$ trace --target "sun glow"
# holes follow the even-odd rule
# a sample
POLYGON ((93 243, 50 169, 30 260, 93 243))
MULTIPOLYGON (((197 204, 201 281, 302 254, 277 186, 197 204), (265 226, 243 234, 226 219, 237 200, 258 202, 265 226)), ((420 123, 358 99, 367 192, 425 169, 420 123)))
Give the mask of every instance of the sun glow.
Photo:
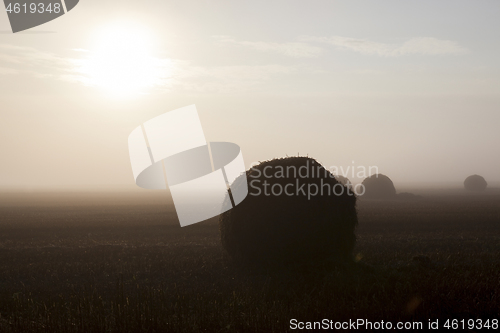
POLYGON ((89 85, 98 86, 114 97, 128 97, 146 92, 150 88, 164 85, 170 74, 172 65, 169 59, 162 59, 154 57, 154 51, 155 42, 152 33, 140 26, 128 24, 121 24, 112 26, 99 33, 98 41, 94 49, 88 52, 88 57, 81 64, 79 71, 86 76, 86 80, 89 85))

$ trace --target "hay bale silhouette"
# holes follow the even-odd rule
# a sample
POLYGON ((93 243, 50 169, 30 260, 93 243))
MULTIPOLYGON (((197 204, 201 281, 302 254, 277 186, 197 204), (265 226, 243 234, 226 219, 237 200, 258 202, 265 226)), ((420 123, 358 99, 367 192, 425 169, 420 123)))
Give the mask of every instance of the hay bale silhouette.
POLYGON ((352 184, 348 178, 344 176, 340 175, 335 175, 335 177, 341 184, 345 186, 349 184, 349 186, 353 187, 352 186, 352 184))
POLYGON ((423 198, 419 195, 416 195, 412 193, 407 192, 397 193, 397 198, 403 200, 413 200, 420 199, 423 198))
POLYGON ((487 183, 485 179, 482 176, 478 175, 472 175, 468 177, 467 177, 464 182, 464 188, 469 191, 484 191, 487 187, 487 183))
POLYGON ((362 183, 365 189, 364 197, 371 198, 394 198, 396 195, 396 190, 392 181, 390 178, 382 174, 375 174, 371 176, 364 179, 362 183))
MULTIPOLYGON (((248 197, 237 206, 221 215, 219 221, 222 245, 232 262, 247 266, 273 268, 333 261, 352 261, 352 252, 356 241, 355 230, 357 224, 356 195, 336 180, 333 175, 315 160, 307 157, 286 157, 263 162, 246 172, 249 189, 248 197), (311 195, 317 186, 318 192, 315 196, 311 195), (333 190, 327 192, 327 187, 333 190)), ((246 180, 242 177, 238 177, 232 186, 240 186, 246 180)))

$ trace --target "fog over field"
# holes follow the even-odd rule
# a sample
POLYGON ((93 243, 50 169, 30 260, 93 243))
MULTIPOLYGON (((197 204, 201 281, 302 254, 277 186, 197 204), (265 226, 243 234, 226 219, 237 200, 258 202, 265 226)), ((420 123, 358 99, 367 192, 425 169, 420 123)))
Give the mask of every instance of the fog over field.
MULTIPOLYGON (((369 1, 318 1, 313 5, 303 1, 246 2, 152 1, 111 0, 101 4, 86 1, 61 18, 25 32, 0 35, 0 126, 1 138, 0 189, 101 189, 134 185, 129 164, 127 137, 134 128, 158 114, 196 103, 207 141, 228 141, 240 144, 247 169, 252 163, 286 155, 307 154, 326 166, 376 166, 398 183, 442 182, 459 184, 470 174, 480 174, 490 182, 499 182, 500 157, 495 151, 495 143, 499 142, 500 70, 497 60, 500 56, 498 39, 500 6, 494 1, 420 1, 413 3, 386 1, 382 4, 369 1)), ((6 14, 3 10, 0 14, 0 31, 10 30, 6 14)))
POLYGON ((13 33, 17 10, 34 7, 5 0, 6 11, 0 10, 0 332, 285 332, 302 328, 333 332, 354 321, 360 330, 498 330, 500 317, 500 130, 500 2, 487 0, 400 1, 396 0, 245 1, 63 0, 64 14, 39 26, 13 33))

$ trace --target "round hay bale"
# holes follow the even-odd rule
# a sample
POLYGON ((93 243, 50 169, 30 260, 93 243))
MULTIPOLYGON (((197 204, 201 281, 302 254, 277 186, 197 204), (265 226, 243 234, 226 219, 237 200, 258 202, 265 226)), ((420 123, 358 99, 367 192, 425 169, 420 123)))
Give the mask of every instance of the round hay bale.
MULTIPOLYGON (((280 267, 298 264, 319 263, 331 260, 352 260, 352 253, 355 243, 355 228, 357 224, 356 195, 336 180, 333 175, 315 160, 307 157, 286 157, 263 162, 246 172, 249 193, 245 200, 235 207, 221 215, 219 221, 222 245, 231 260, 236 263, 260 267, 280 267)), ((245 181, 245 177, 238 177, 232 186, 240 186, 245 181)))
POLYGON ((364 186, 365 190, 364 196, 368 198, 392 198, 396 196, 396 190, 392 181, 390 178, 382 174, 375 174, 369 177, 368 177, 363 180, 362 185, 364 186))
POLYGON ((335 175, 335 177, 342 185, 347 186, 351 186, 352 188, 352 184, 348 178, 344 176, 340 175, 335 175))
POLYGON ((464 182, 464 188, 469 191, 484 191, 487 187, 487 183, 485 179, 482 176, 478 175, 472 175, 468 177, 467 177, 464 182))

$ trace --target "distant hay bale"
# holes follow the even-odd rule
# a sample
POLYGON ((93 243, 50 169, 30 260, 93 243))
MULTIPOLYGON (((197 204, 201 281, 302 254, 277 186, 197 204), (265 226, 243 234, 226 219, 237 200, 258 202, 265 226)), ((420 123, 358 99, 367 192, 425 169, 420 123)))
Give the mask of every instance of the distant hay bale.
POLYGON ((369 198, 394 198, 396 195, 396 190, 392 181, 390 178, 382 174, 375 174, 369 177, 368 177, 363 180, 362 185, 364 186, 365 192, 363 196, 369 198))
MULTIPOLYGON (((237 206, 221 215, 219 221, 222 244, 229 257, 234 263, 262 267, 279 267, 297 264, 319 263, 330 260, 352 260, 352 252, 356 241, 355 230, 357 223, 356 196, 334 178, 332 174, 311 157, 286 157, 263 162, 246 172, 249 191, 247 198, 237 206), (311 195, 317 187, 318 191, 317 195, 311 195), (319 190, 323 185, 323 195, 319 190)), ((245 181, 244 177, 239 177, 232 186, 237 186, 245 181)))
POLYGON ((472 175, 468 177, 467 177, 464 182, 464 188, 469 191, 484 191, 487 187, 487 183, 485 179, 482 176, 478 175, 472 175))

